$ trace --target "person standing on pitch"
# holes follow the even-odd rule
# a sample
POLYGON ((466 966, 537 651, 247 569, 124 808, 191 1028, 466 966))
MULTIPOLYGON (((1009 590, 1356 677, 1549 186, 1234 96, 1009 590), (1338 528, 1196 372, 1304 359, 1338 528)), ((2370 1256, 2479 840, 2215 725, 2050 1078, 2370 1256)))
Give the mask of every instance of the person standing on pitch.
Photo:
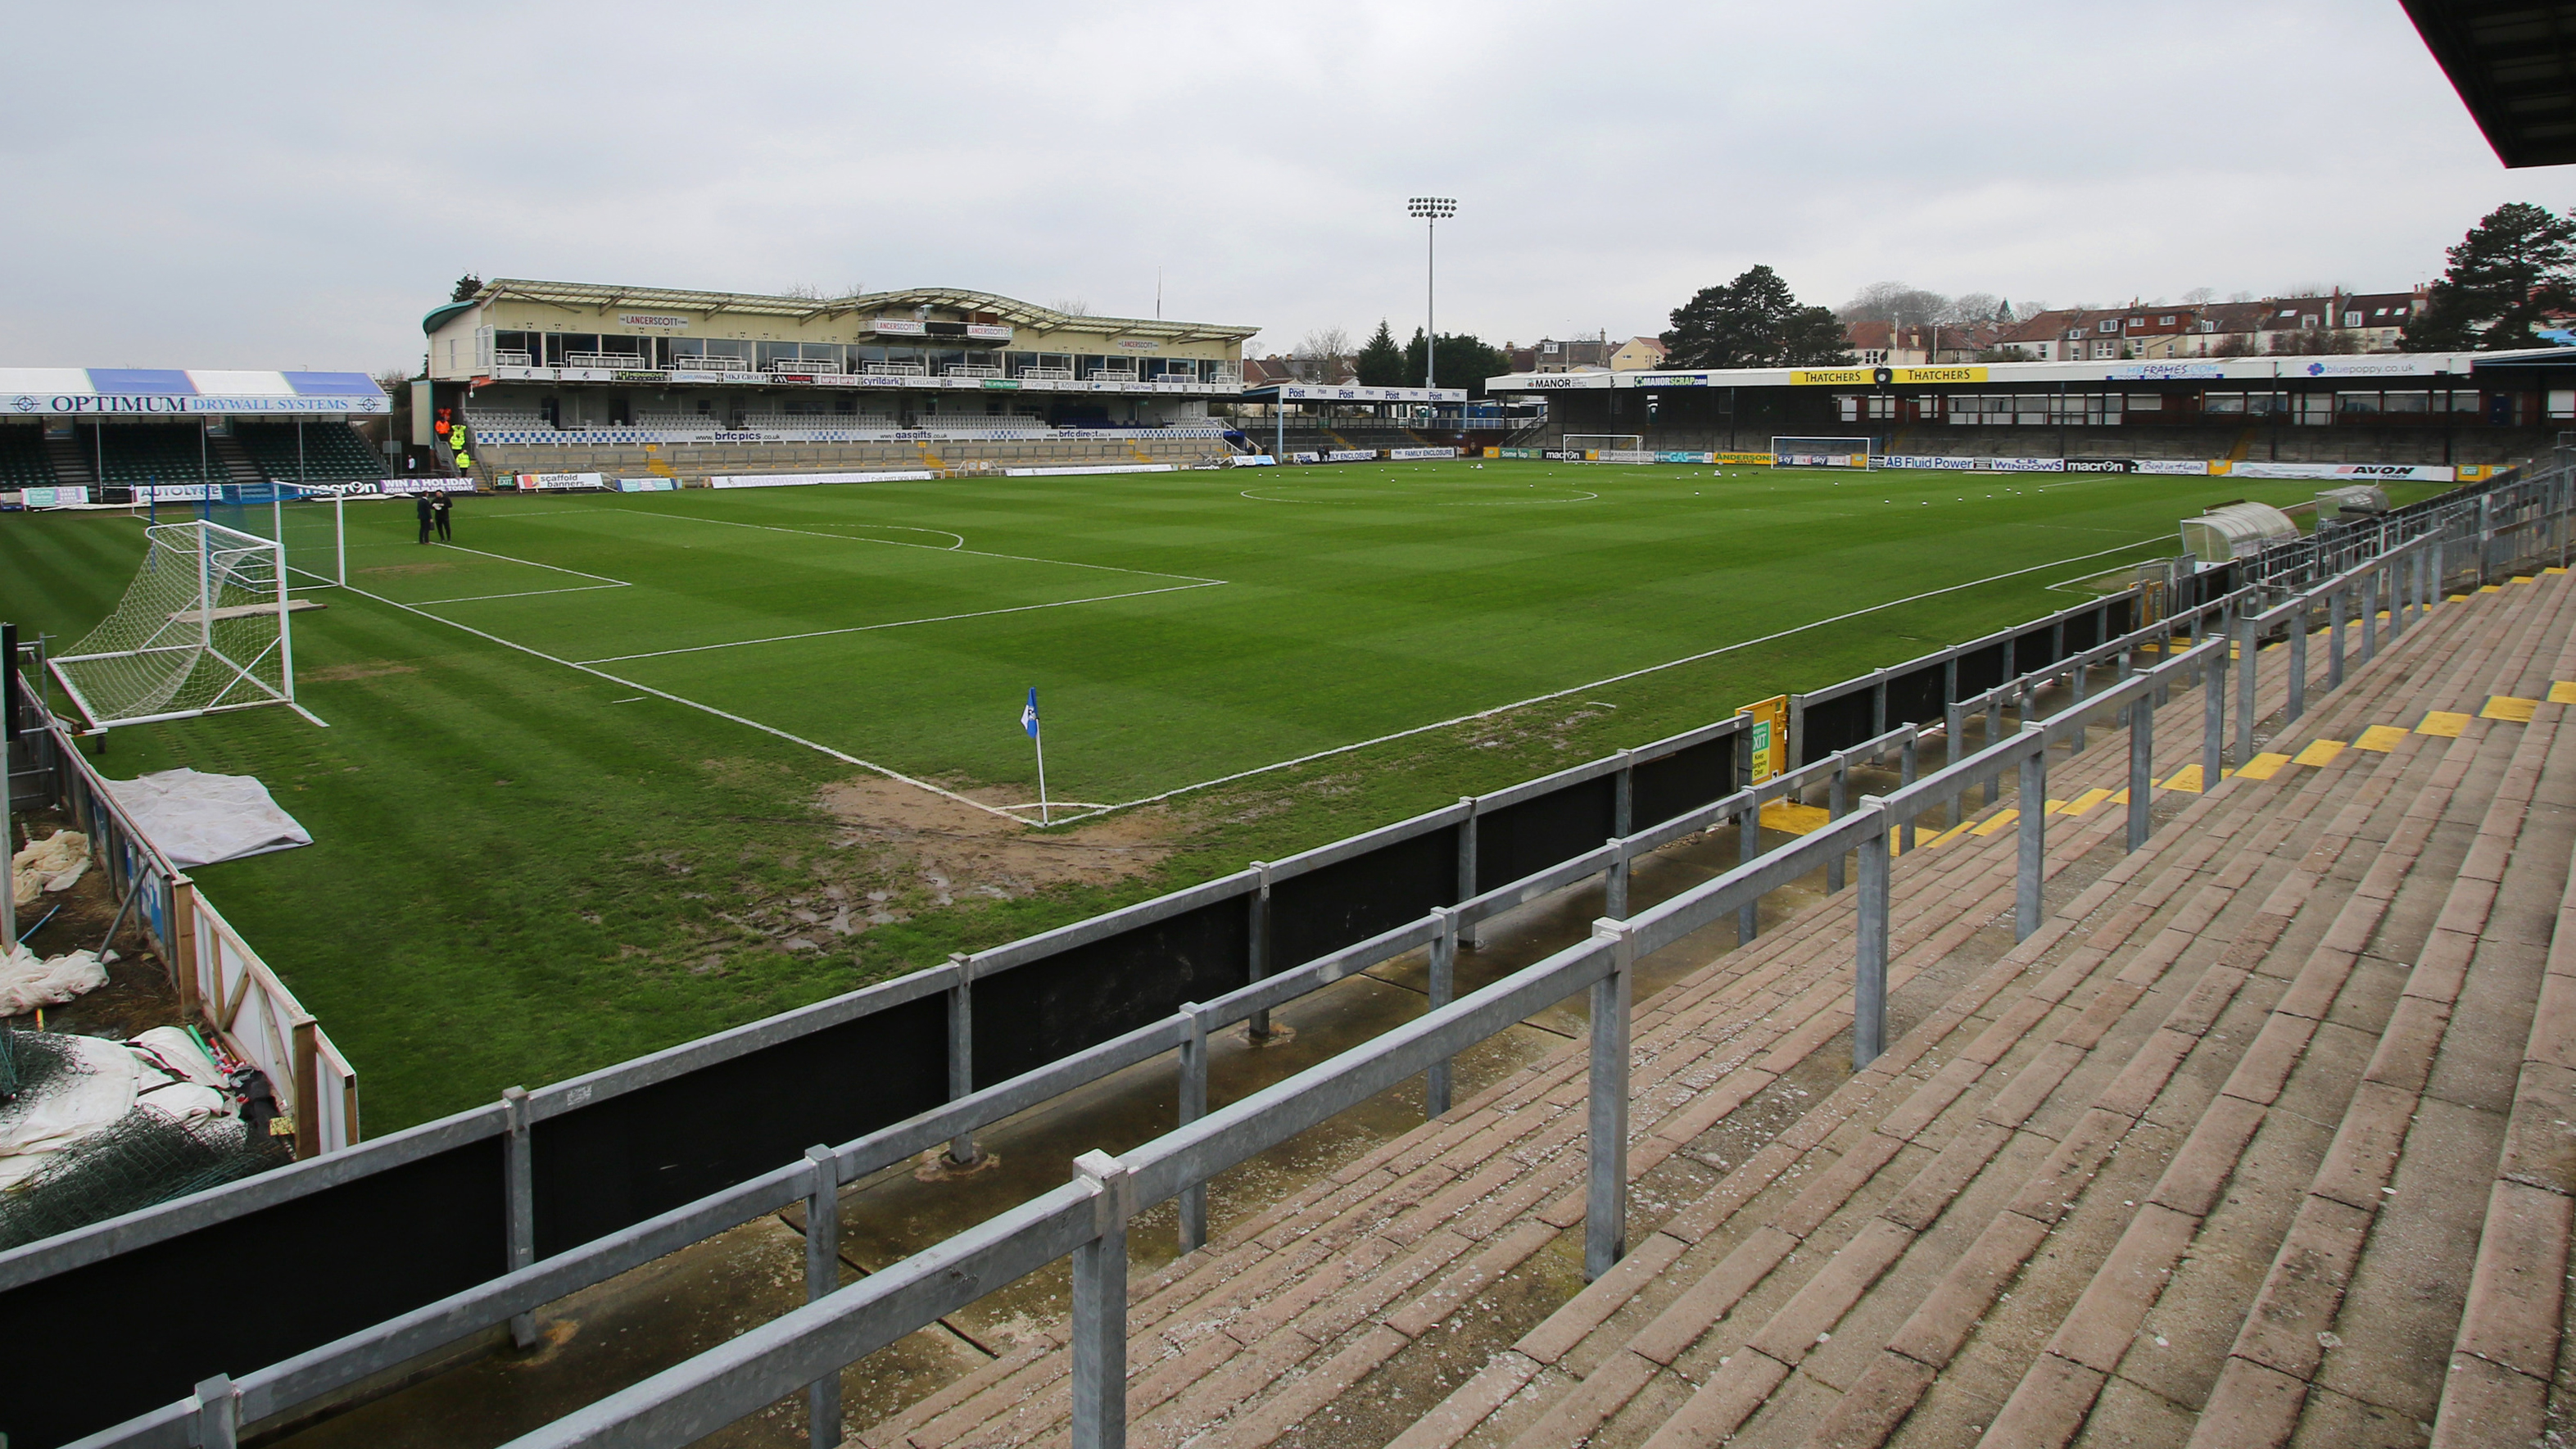
POLYGON ((451 526, 452 496, 442 489, 432 496, 432 507, 437 537, 442 542, 452 541, 451 526))
POLYGON ((419 528, 418 542, 424 546, 430 542, 434 519, 435 507, 429 493, 415 494, 416 515, 419 528))

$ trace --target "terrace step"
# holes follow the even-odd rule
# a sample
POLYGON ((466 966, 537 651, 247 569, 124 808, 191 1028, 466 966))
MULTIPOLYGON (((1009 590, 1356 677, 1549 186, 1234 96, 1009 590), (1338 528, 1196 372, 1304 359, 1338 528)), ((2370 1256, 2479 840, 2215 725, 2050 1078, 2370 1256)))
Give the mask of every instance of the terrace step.
MULTIPOLYGON (((1794 1419, 1795 1394, 1783 1390, 1792 1367, 1804 1367, 1805 1331, 1811 1319, 1822 1325, 1813 1331, 1833 1332, 1831 1304, 1858 1296, 1876 1273, 1906 1253, 1908 1236, 1926 1225, 1896 1220, 1932 1200, 1920 1194, 1959 1190, 1952 1179, 1966 1164, 1956 1160, 1943 1164, 1941 1157, 1999 1151, 1985 1145, 1995 1139, 1990 1130, 1980 1140, 1958 1135, 1922 1167, 1915 1183, 1890 1201, 1915 1204, 1892 1218, 1883 1212, 1854 1230, 1836 1257, 1811 1250, 1819 1245, 1813 1235, 1800 1242, 1781 1242, 1793 1235, 1780 1231, 1776 1224, 1764 1224, 1774 1241, 1759 1244, 1749 1232, 1719 1266, 1720 1270, 1698 1279, 1684 1269, 1681 1253, 1663 1255, 1648 1275, 1658 1284, 1683 1283, 1693 1285, 1686 1291, 1667 1289, 1661 1296, 1678 1301, 1696 1294, 1703 1300, 1693 1310, 1705 1318, 1711 1309, 1732 1306, 1714 1299, 1744 1298, 1760 1277, 1777 1275, 1776 1264, 1761 1262, 1766 1257, 1785 1264, 1794 1248, 1807 1245, 1816 1274, 1799 1276, 1794 1294, 1785 1288, 1773 1290, 1775 1306, 1754 1331, 1739 1334, 1745 1344, 1762 1344, 1774 1352, 1738 1353, 1718 1350, 1704 1354, 1716 1371, 1703 1378, 1688 1404, 1705 1412, 1672 1421, 1680 1427, 1667 1434, 1667 1441, 1689 1441, 1714 1433, 1729 1433, 1768 1401, 1785 1407, 1774 1419, 1794 1419), (1715 1363, 1741 1357, 1744 1363, 1715 1363)), ((1659 1409, 1647 1405, 1647 1390, 1665 1365, 1681 1356, 1670 1344, 1681 1328, 1668 1308, 1646 1327, 1661 1329, 1661 1341, 1635 1330, 1634 1323, 1610 1325, 1613 1330, 1628 1329, 1628 1341, 1616 1350, 1629 1356, 1625 1359, 1593 1349, 1590 1368, 1579 1362, 1585 1355, 1580 1345, 1559 1347, 1571 1332, 1598 1340, 1602 1334, 1585 1330, 1610 1321, 1598 1299, 1617 1290, 1616 1275, 1586 1292, 1595 1302, 1577 1301, 1524 1341, 1524 1347, 1557 1348, 1556 1358, 1574 1364, 1585 1376, 1579 1391, 1560 1382, 1552 1395, 1543 1382, 1535 1395, 1526 1386, 1542 1377, 1534 1367, 1500 1358, 1479 1378, 1399 1441, 1408 1444, 1456 1443, 1469 1435, 1493 1409, 1509 1398, 1513 1411, 1503 1416, 1526 1428, 1526 1442, 1562 1441, 1575 1436, 1593 1436, 1593 1442, 1633 1442, 1671 1410, 1673 1394, 1668 1388, 1659 1409), (1645 1412, 1627 1416, 1647 1423, 1604 1422, 1633 1398, 1645 1412), (1659 1356, 1635 1352, 1639 1343, 1664 1350, 1659 1356)), ((2434 658, 2440 635, 2453 632, 2467 611, 2452 610, 2425 622, 2450 626, 2438 631, 2409 632, 2406 657, 2393 651, 2382 654, 2382 666, 2354 679, 2354 686, 2332 700, 2328 709, 2311 718, 2311 727, 2338 728, 2335 716, 2367 707, 2374 699, 2367 686, 2376 681, 2383 695, 2392 681, 2400 680, 2404 657, 2434 658)), ((2250 781, 2222 788, 2199 808, 2157 838, 2177 855, 2191 849, 2181 844, 2197 824, 2205 834, 2226 824, 2220 802, 2235 801, 2238 815, 2258 813, 2277 817, 2307 812, 2282 809, 2279 790, 2250 781)), ((2272 847, 2278 861, 2297 862, 2312 875, 2333 865, 2331 854, 2307 861, 2296 834, 2274 829, 2272 847)), ((2292 911, 2314 917, 2332 898, 2332 892, 2319 901, 2313 884, 2298 892, 2282 891, 2281 895, 2299 897, 2292 911)), ((2357 773, 2349 761, 2342 771, 2310 771, 2300 792, 2312 795, 2338 774, 2357 773)), ((2275 903, 2258 889, 2263 882, 2237 868, 2247 884, 2243 899, 2275 903)), ((2393 752, 2367 768, 2377 773, 2402 771, 2405 762, 2393 752)), ((2176 1011, 2188 1010, 2197 998, 2206 995, 2207 973, 2201 985, 2182 997, 2176 1011)), ((1893 1164, 1900 1150, 1882 1146, 1861 1155, 1893 1164)), ((1666 1235, 1685 1232, 1686 1213, 1665 1227, 1666 1235)), ((1500 1443, 1509 1435, 1496 1435, 1490 1426, 1476 1438, 1500 1443)), ((2153 847, 2130 858, 2134 862, 2160 853, 2153 847)), ((2151 1063, 2149 1076, 2156 1067, 2171 1073, 2173 1062, 2151 1063)), ((2034 991, 2023 998, 2029 1004, 2044 999, 2044 993, 2034 991)), ((1863 1174, 1844 1171, 1854 1187, 1863 1174)), ((1730 1320, 1742 1322, 1746 1314, 1737 1311, 1730 1320)), ((2139 1058, 2131 1064, 2130 1075, 2137 1073, 2139 1058)), ((1852 1382, 1849 1372, 1841 1376, 1845 1385, 1852 1382)), ((2347 890, 2358 882, 2348 880, 2342 883, 2347 890)), ((1811 1200, 1805 1205, 1811 1214, 1816 1204, 1811 1200)), ((1923 1364, 1912 1366, 1922 1378, 1923 1364)), ((2385 807, 2377 812, 2384 817, 2392 811, 2385 807)), ((1882 1391, 1892 1386, 1884 1383, 1874 1386, 1882 1391)), ((2031 1007, 2020 1007, 2028 1020, 2031 1007)), ((2039 937, 2025 946, 2041 945, 2039 937)), ((2214 917, 2215 926, 2227 923, 2214 917)))

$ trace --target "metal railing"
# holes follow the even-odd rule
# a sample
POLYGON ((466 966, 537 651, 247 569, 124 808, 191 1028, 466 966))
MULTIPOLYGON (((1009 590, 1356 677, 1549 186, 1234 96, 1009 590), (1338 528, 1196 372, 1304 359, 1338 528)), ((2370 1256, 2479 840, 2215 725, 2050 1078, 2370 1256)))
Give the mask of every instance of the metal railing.
MULTIPOLYGON (((819 1258, 808 1283, 817 1303, 566 1420, 527 1442, 584 1443, 582 1424, 616 1422, 663 1443, 666 1424, 695 1424, 769 1385, 752 1407, 830 1375, 806 1367, 849 1359, 1056 1257, 1079 1251, 1078 1356, 1098 1381, 1097 1357, 1117 1351, 1079 1324, 1123 1322, 1107 1308, 1114 1236, 1140 1207, 1176 1197, 1185 1250, 1205 1242, 1207 1177, 1410 1075, 1424 1073, 1429 1115, 1449 1109, 1448 1058, 1541 1007, 1585 989, 1596 993, 1594 1142, 1605 1163, 1624 1155, 1624 1083, 1628 970, 1635 960, 1733 912, 1744 935, 1762 895, 1821 867, 1834 894, 1858 865, 1854 1058, 1865 1064, 1883 1045, 1890 840, 1912 840, 1922 814, 1957 807, 1968 792, 2016 774, 2025 800, 2044 800, 2049 744, 2079 745, 2096 722, 2133 716, 2128 845, 2146 840, 2153 754, 2151 709, 2177 684, 2210 675, 2203 765, 2214 782, 2223 753, 2228 649, 2242 648, 2238 758, 2250 753, 2253 644, 2294 620, 2347 620, 2358 606, 2363 659, 2377 649, 2376 599, 2391 600, 2391 630, 2405 629, 2440 592, 2443 553, 2472 533, 2457 510, 2443 526, 2295 596, 2253 585, 1963 700, 1947 724, 1950 763, 1917 779, 1924 730, 1906 724, 1639 831, 1628 818, 1639 763, 1741 731, 1734 719, 1341 842, 893 982, 401 1134, 409 1158, 496 1136, 507 1140, 510 1272, 109 1430, 84 1443, 180 1444, 283 1412, 508 1320, 525 1340, 537 1306, 799 1200, 827 1223, 841 1186, 942 1144, 971 1161, 977 1129, 1170 1052, 1180 1074, 1178 1130, 1117 1160, 1088 1160, 1088 1177, 845 1290, 819 1258), (937 997, 947 998, 951 1101, 538 1261, 529 1159, 530 1129, 632 1079, 655 1081, 838 1021, 937 997), (982 1089, 973 1089, 971 988, 977 979, 1236 896, 1250 897, 1256 953, 1250 984, 982 1089), (1365 856, 1389 841, 1460 826, 1586 777, 1613 781, 1616 831, 1602 846, 1280 972, 1259 959, 1273 882, 1365 856), (1432 1014, 1234 1106, 1207 1111, 1206 1044, 1210 1032, 1239 1021, 1265 1031, 1273 1008, 1408 952, 1428 949, 1432 1014), (1452 999, 1455 947, 1486 920, 1598 875, 1605 886, 1605 935, 1462 999, 1452 999), (1660 846, 1729 822, 1738 826, 1742 862, 1718 879, 1625 921, 1632 861, 1660 846), (1758 851, 1761 807, 1822 786, 1829 796, 1827 827, 1766 854, 1758 851), (1900 785, 1885 797, 1848 798, 1851 773, 1893 758, 1900 785), (2050 674, 2070 679, 2067 707, 2041 720, 2031 710, 2050 674), (1987 712, 1988 743, 1963 757, 1956 746, 1971 703, 1987 712), (2086 669, 2113 663, 2125 677, 2086 697, 2086 669), (2000 739, 1994 726, 2003 703, 2020 715, 2021 732, 2000 739), (971 1263, 970 1284, 945 1276, 971 1263)), ((1597 1274, 1622 1250, 1624 1173, 1594 1168, 1586 1262, 1597 1274)), ((2037 924, 2045 815, 2023 829, 2014 918, 2024 936, 2037 924)), ((2305 708, 2307 631, 2292 627, 2285 719, 2305 708)), ((1474 830, 1460 831, 1461 886, 1475 881, 1474 830)), ((2345 630, 2335 630, 2328 687, 2342 681, 2345 630)), ((1085 1411, 1096 1430, 1112 1410, 1104 1401, 1085 1411)))

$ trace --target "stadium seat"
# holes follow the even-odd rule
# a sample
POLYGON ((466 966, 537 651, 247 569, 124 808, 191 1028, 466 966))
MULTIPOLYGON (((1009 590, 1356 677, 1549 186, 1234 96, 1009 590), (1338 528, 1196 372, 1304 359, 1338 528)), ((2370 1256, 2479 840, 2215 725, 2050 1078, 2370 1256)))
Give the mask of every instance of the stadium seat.
POLYGON ((54 486, 59 482, 44 448, 41 427, 10 427, 0 429, 0 491, 17 491, 25 488, 54 486))
POLYGON ((380 479, 386 475, 383 460, 371 445, 343 422, 304 423, 300 451, 297 424, 268 422, 235 424, 234 435, 264 476, 287 481, 340 482, 380 479))

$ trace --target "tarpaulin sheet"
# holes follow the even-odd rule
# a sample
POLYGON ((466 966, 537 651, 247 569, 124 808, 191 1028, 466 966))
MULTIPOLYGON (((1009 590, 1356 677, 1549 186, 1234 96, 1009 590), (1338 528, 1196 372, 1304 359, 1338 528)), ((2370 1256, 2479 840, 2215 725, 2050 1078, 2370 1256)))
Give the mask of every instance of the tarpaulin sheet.
POLYGON ((178 866, 198 866, 311 844, 313 838, 276 804, 258 780, 252 777, 207 774, 184 768, 106 784, 114 797, 150 841, 178 866))

